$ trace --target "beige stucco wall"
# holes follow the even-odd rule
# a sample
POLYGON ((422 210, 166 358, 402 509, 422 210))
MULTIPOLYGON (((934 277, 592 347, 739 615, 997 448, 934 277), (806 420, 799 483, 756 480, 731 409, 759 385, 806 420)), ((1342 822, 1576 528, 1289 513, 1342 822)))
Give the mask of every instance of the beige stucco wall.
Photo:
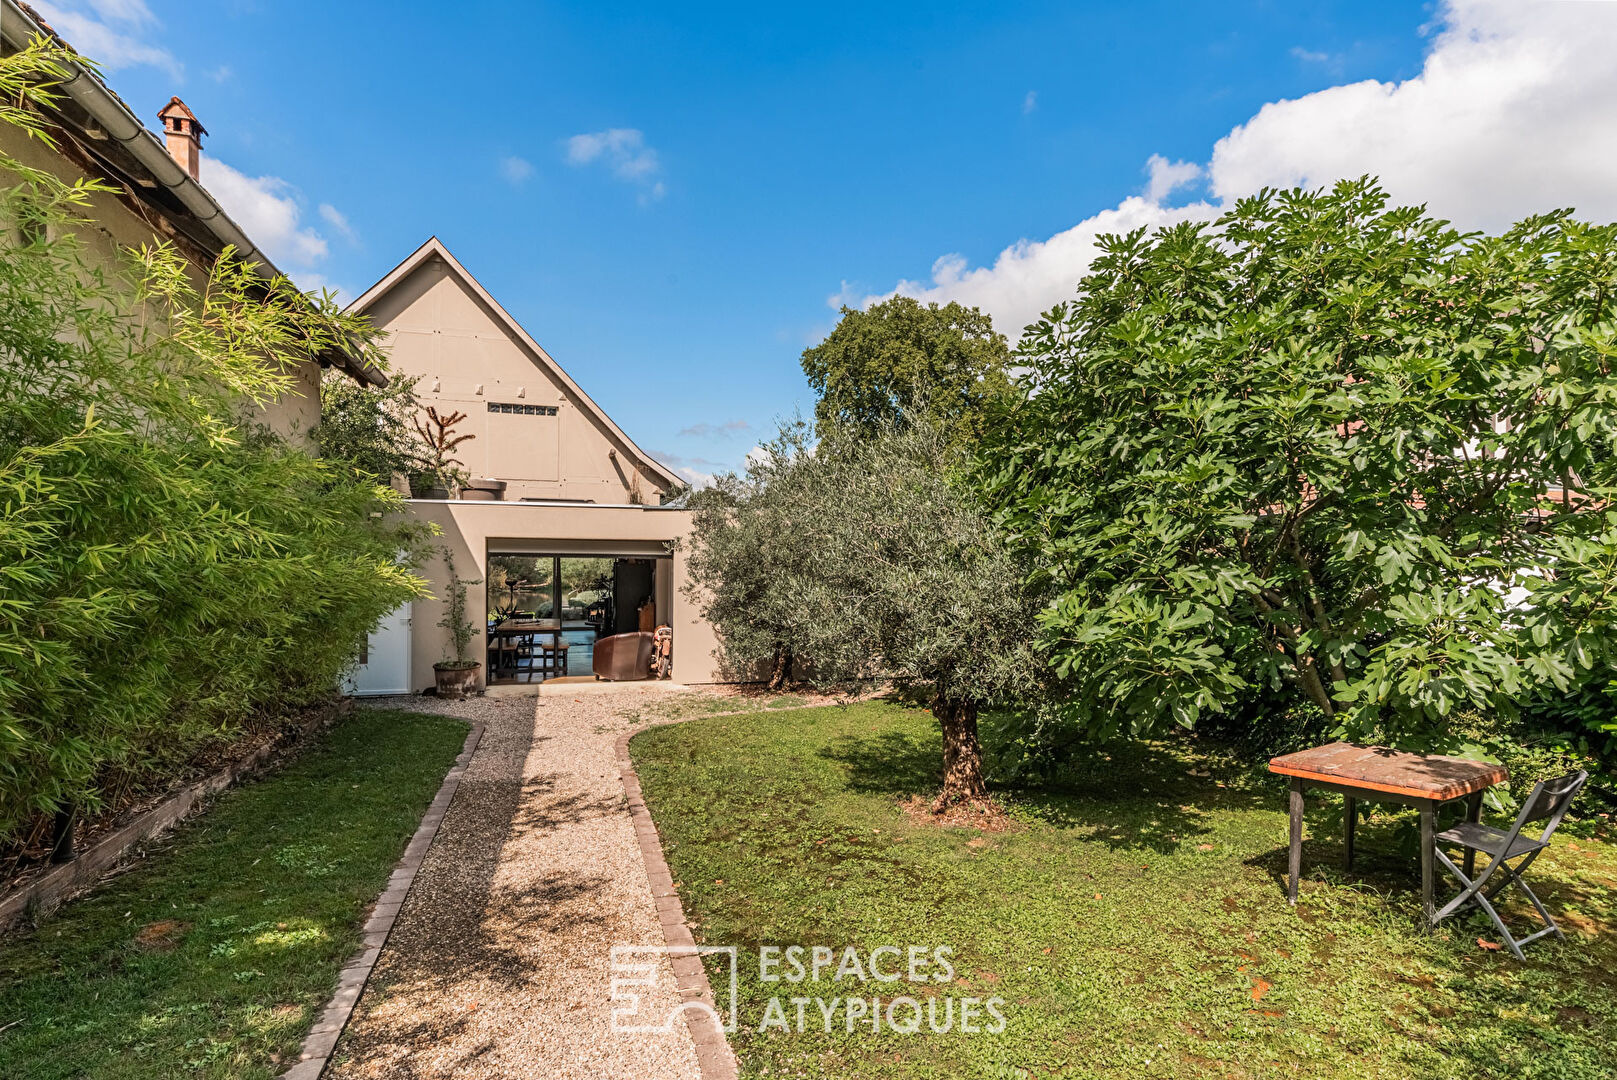
MULTIPOLYGON (((461 579, 485 579, 488 550, 535 553, 650 554, 673 544, 672 558, 658 561, 655 585, 659 620, 668 622, 674 633, 674 681, 690 684, 718 682, 716 636, 685 594, 688 581, 686 544, 680 543, 692 526, 690 511, 641 506, 561 506, 527 503, 411 500, 410 508, 417 519, 436 524, 442 533, 439 542, 450 551, 461 579)), ((435 557, 423 570, 435 596, 414 601, 411 613, 411 687, 417 691, 434 684, 433 664, 452 655, 453 648, 448 631, 437 624, 445 617, 448 575, 444 560, 435 557)), ((471 644, 470 657, 482 662, 486 654, 483 586, 468 589, 467 611, 478 632, 471 644)), ((480 686, 487 672, 479 671, 480 686)))
POLYGON ((506 480, 506 501, 528 498, 577 500, 608 504, 659 502, 661 485, 634 465, 635 456, 592 413, 441 259, 433 256, 396 284, 367 310, 373 322, 383 333, 392 371, 401 377, 420 376, 416 391, 423 404, 467 414, 455 432, 475 436, 454 452, 472 477, 506 480), (556 410, 554 415, 490 411, 489 403, 556 410))
MULTIPOLYGON (((89 221, 77 232, 88 260, 109 273, 124 266, 123 251, 159 243, 164 237, 112 193, 92 193, 88 208, 79 212, 89 221)), ((293 370, 293 388, 279 400, 251 411, 250 417, 292 441, 302 442, 319 422, 319 365, 311 360, 293 370)), ((34 169, 45 171, 69 183, 81 178, 83 170, 38 140, 30 139, 12 125, 0 123, 0 152, 34 169)), ((192 262, 192 282, 199 287, 206 281, 207 268, 192 262)), ((5 229, 9 234, 14 226, 6 222, 5 229)), ((14 237, 7 235, 4 242, 13 242, 14 237)))

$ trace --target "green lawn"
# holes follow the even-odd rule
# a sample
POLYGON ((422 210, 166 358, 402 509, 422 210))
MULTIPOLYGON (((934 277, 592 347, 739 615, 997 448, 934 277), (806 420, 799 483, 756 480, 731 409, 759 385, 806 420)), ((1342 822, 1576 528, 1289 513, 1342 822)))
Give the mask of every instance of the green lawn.
POLYGON ((0 1077, 39 1080, 273 1077, 294 1059, 304 1034, 334 988, 337 971, 357 949, 361 922, 465 740, 466 724, 449 718, 422 714, 360 710, 281 771, 227 793, 202 816, 184 825, 133 870, 62 910, 35 931, 0 941, 0 1077))
MULTIPOLYGON (((748 1077, 1180 1077, 1593 1078, 1617 1073, 1617 847, 1563 830, 1532 876, 1570 939, 1531 946, 1525 966, 1477 946, 1491 926, 1457 922, 1435 937, 1417 929, 1417 866, 1399 816, 1389 812, 1360 827, 1361 864, 1351 876, 1339 870, 1339 803, 1312 811, 1303 896, 1295 912, 1285 904, 1282 885, 1287 829, 1280 783, 1186 740, 1099 751, 1057 790, 1002 792, 1017 827, 993 834, 913 823, 897 807, 904 796, 936 789, 940 750, 933 722, 925 712, 881 704, 697 719, 638 735, 632 750, 682 898, 701 942, 741 946, 741 1032, 730 1037, 748 1077), (808 1004, 805 1032, 758 1031, 771 995, 937 997, 948 995, 1004 998, 1003 1033, 872 1034, 863 1018, 848 1035, 844 1007, 827 1035, 819 1004, 808 1004), (953 946, 957 982, 946 986, 822 981, 819 985, 760 982, 758 945, 856 946, 864 958, 878 945, 953 946)), ((796 1027, 795 1005, 782 1001, 789 1026, 796 1027)))

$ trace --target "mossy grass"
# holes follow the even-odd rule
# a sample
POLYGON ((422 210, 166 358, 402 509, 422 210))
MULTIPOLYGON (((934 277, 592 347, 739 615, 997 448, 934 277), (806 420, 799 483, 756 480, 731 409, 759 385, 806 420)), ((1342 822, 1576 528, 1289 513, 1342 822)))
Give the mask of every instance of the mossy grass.
MULTIPOLYGON (((1285 904, 1282 882, 1287 836, 1283 784, 1192 737, 1096 748, 1055 783, 993 792, 1017 824, 994 834, 914 822, 900 810, 905 799, 937 790, 940 736, 926 712, 883 702, 851 706, 694 719, 639 734, 630 747, 687 913, 703 943, 740 946, 741 1030, 730 1038, 747 1076, 920 1078, 1051 1077, 1590 1078, 1617 1075, 1617 845, 1563 831, 1532 878, 1570 940, 1534 945, 1525 964, 1479 947, 1489 925, 1455 920, 1433 936, 1418 927, 1418 874, 1401 813, 1382 812, 1359 829, 1360 863, 1351 874, 1340 870, 1340 804, 1322 800, 1310 810, 1305 889, 1295 911, 1285 904), (1003 997, 1007 1027, 1001 1035, 871 1034, 866 1023, 828 1033, 811 1005, 805 1032, 757 1031, 770 995, 897 995, 907 984, 765 984, 758 979, 757 946, 793 944, 872 949, 881 944, 953 946, 958 980, 947 993, 1003 997)), ((728 971, 711 962, 710 977, 722 988, 728 971)))
POLYGON ((335 986, 337 972, 357 950, 363 914, 380 891, 465 739, 465 723, 431 714, 360 710, 283 769, 222 795, 218 802, 146 852, 135 868, 67 906, 37 927, 0 940, 0 1076, 30 1080, 166 1080, 181 1076, 246 1080, 276 1076, 294 1060, 303 1036, 335 986))

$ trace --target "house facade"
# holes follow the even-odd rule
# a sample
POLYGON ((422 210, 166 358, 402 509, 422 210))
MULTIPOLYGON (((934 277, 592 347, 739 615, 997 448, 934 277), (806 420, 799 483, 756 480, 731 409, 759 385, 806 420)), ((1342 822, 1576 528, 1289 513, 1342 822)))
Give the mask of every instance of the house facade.
POLYGON ((454 452, 475 483, 488 479, 504 482, 504 501, 563 501, 584 504, 655 504, 680 481, 673 473, 638 447, 434 236, 352 304, 351 310, 367 315, 382 332, 392 371, 416 379, 416 396, 440 413, 465 413, 455 432, 474 436, 454 452))
POLYGON ((417 397, 441 416, 461 415, 453 433, 472 436, 452 452, 472 481, 460 499, 412 498, 411 513, 437 527, 449 559, 434 558, 425 569, 434 596, 416 601, 375 633, 354 683, 358 693, 410 693, 434 685, 433 664, 454 655, 450 632, 444 625, 452 575, 470 582, 465 609, 476 631, 467 657, 483 664, 479 684, 514 674, 500 664, 499 608, 525 608, 567 642, 570 655, 527 679, 592 678, 586 658, 599 638, 661 626, 673 631, 673 680, 685 683, 717 682, 714 635, 686 594, 688 579, 681 540, 690 532, 691 513, 660 504, 679 484, 678 476, 639 447, 435 237, 420 247, 356 300, 350 309, 366 315, 381 332, 394 378, 415 377, 417 397), (502 562, 522 567, 538 584, 502 591, 502 562), (598 580, 568 581, 572 567, 598 580))
MULTIPOLYGON (((486 500, 413 499, 410 513, 438 528, 444 553, 424 568, 434 594, 395 614, 372 636, 354 683, 373 692, 414 692, 434 684, 433 663, 453 655, 449 631, 442 626, 451 575, 477 581, 466 601, 476 632, 469 656, 481 662, 494 656, 486 612, 502 601, 488 594, 491 560, 512 560, 550 583, 551 597, 533 587, 507 600, 554 622, 573 652, 547 676, 585 669, 595 639, 646 627, 667 627, 674 637, 672 678, 689 683, 716 681, 714 637, 686 597, 687 575, 679 541, 690 531, 690 513, 660 505, 680 481, 670 470, 639 448, 437 240, 430 239, 368 290, 352 305, 382 330, 395 371, 418 378, 417 395, 441 414, 463 413, 456 433, 472 436, 455 453, 486 500), (590 576, 563 589, 568 574, 590 576)), ((89 68, 70 64, 57 100, 42 116, 54 146, 0 124, 0 148, 20 163, 70 182, 87 175, 114 189, 93 194, 78 235, 89 261, 110 272, 122 266, 128 249, 165 242, 184 256, 199 287, 227 247, 268 281, 280 271, 198 180, 207 130, 186 104, 174 97, 156 116, 161 134, 154 133, 89 68)), ((386 386, 386 374, 336 350, 294 368, 291 389, 249 416, 294 443, 308 443, 319 422, 321 369, 335 366, 359 382, 386 386)), ((16 0, 0 0, 0 39, 6 49, 23 49, 36 35, 57 36, 37 14, 16 0)))
MULTIPOLYGON (((87 260, 110 273, 124 266, 127 249, 167 242, 188 260, 194 284, 202 284, 219 256, 228 246, 266 280, 280 275, 275 265, 197 180, 206 130, 180 99, 174 97, 157 116, 164 133, 160 139, 88 68, 69 64, 69 78, 55 89, 60 99, 40 116, 55 146, 30 137, 13 124, 0 124, 0 148, 15 161, 70 183, 84 177, 99 179, 115 190, 92 194, 76 234, 87 260)), ((298 364, 290 373, 293 386, 277 400, 254 407, 251 417, 294 443, 308 440, 319 420, 321 369, 335 364, 360 381, 385 386, 385 375, 345 354, 335 353, 298 364)), ((0 0, 0 47, 19 51, 37 35, 58 36, 34 11, 12 0, 0 0)))

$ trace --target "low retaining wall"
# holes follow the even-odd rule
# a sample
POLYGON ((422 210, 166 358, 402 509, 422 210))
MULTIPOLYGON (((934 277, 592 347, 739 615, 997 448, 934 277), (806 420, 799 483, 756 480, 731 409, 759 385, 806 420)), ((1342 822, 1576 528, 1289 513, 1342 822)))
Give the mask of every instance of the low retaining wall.
POLYGON ((228 767, 184 787, 118 829, 87 847, 72 861, 53 868, 0 898, 0 931, 4 931, 29 914, 46 914, 74 896, 90 889, 135 846, 159 835, 204 805, 214 795, 258 772, 284 751, 302 744, 311 734, 352 711, 353 700, 346 697, 319 711, 290 740, 280 739, 266 743, 228 767))

